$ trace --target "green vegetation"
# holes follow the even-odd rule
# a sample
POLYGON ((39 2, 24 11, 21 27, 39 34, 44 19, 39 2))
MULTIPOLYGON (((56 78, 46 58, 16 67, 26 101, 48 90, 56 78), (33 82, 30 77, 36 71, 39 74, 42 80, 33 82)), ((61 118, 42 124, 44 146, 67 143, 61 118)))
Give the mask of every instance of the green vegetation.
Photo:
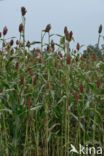
MULTIPOLYGON (((0 35, 1 39, 2 47, 0 54, 0 156, 75 156, 78 154, 70 153, 70 144, 73 144, 77 149, 79 144, 85 145, 88 144, 96 145, 97 144, 103 147, 104 143, 104 58, 103 53, 99 56, 94 52, 80 55, 80 50, 81 46, 77 42, 76 50, 72 52, 69 48, 71 41, 74 40, 72 31, 68 31, 66 26, 64 30, 64 35, 55 34, 60 37, 60 44, 56 44, 51 38, 54 34, 50 34, 51 25, 47 25, 41 34, 41 41, 34 42, 30 43, 25 41, 25 18, 26 10, 23 6, 21 9, 22 17, 22 23, 19 25, 20 39, 16 41, 16 45, 13 45, 13 39, 7 40, 6 35, 8 31, 7 27, 4 27, 3 31, 0 35), (44 43, 44 35, 48 34, 48 43, 44 43), (40 49, 30 48, 36 44, 40 44, 40 49), (64 56, 59 52, 63 50, 64 56), (45 50, 44 47, 48 47, 45 50), (58 47, 57 50, 54 48, 58 47)), ((100 25, 100 34, 102 31, 100 25)), ((98 46, 98 50, 100 50, 98 46)))

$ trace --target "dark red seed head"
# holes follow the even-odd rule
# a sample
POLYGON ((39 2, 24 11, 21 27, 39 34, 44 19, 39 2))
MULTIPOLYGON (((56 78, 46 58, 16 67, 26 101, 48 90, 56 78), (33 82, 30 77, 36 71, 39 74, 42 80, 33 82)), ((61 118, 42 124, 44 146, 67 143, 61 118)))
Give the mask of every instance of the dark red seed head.
POLYGON ((48 33, 50 32, 51 28, 51 24, 48 24, 45 29, 46 30, 42 30, 48 33))
POLYGON ((21 8, 21 12, 22 16, 25 16, 27 12, 26 8, 24 6, 22 7, 21 8))
POLYGON ((98 31, 99 35, 102 31, 102 25, 100 25, 98 31))
POLYGON ((68 54, 66 57, 66 62, 67 64, 71 64, 71 56, 68 54))
POLYGON ((77 51, 81 50, 80 49, 80 44, 78 42, 76 46, 77 51))
POLYGON ((84 92, 84 88, 83 84, 80 84, 79 90, 80 88, 80 93, 83 93, 84 92))
POLYGON ((19 45, 19 41, 17 39, 16 41, 16 45, 19 45))
POLYGON ((5 26, 3 29, 3 35, 4 37, 7 33, 8 32, 8 28, 5 26))
POLYGON ((74 32, 70 31, 70 37, 72 40, 73 33, 74 32))
POLYGON ((72 32, 68 32, 66 35, 66 40, 70 42, 71 41, 73 36, 73 32, 71 31, 72 32))
POLYGON ((10 42, 10 46, 13 46, 14 42, 14 40, 11 40, 10 42))
POLYGON ((19 31, 21 34, 24 30, 24 25, 21 23, 19 26, 19 31))
POLYGON ((64 27, 64 31, 65 37, 68 33, 68 30, 66 26, 64 27))
POLYGON ((16 62, 16 63, 15 67, 17 71, 19 68, 19 62, 16 62))

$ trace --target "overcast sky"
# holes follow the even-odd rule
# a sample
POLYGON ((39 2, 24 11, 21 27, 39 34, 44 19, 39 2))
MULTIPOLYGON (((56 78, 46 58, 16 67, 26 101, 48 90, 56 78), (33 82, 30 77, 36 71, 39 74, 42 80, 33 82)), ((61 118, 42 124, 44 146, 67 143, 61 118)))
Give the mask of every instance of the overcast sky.
POLYGON ((100 24, 104 24, 104 0, 2 0, 4 1, 0 1, 0 31, 2 31, 3 26, 7 26, 9 30, 8 34, 8 38, 10 36, 17 36, 18 38, 18 26, 21 21, 20 10, 21 6, 25 6, 28 10, 26 24, 26 37, 31 40, 38 40, 40 39, 40 35, 41 29, 43 29, 46 25, 50 23, 52 26, 52 32, 56 32, 62 34, 64 26, 68 26, 69 29, 73 31, 76 42, 80 42, 81 44, 85 44, 87 45, 91 43, 92 44, 96 43, 97 39, 97 33, 98 27, 100 24))

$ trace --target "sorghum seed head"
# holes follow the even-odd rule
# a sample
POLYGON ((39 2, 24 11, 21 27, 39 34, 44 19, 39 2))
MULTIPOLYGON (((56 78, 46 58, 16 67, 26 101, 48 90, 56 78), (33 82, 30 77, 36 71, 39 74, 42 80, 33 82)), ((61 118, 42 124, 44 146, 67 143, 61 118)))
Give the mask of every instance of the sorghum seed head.
POLYGON ((71 56, 68 54, 66 57, 66 63, 69 64, 71 63, 71 56))
POLYGON ((21 8, 21 12, 22 16, 25 16, 27 12, 26 8, 24 6, 22 7, 21 8))
POLYGON ((10 45, 11 46, 13 46, 14 42, 13 38, 12 40, 11 38, 10 45))
POLYGON ((76 48, 79 52, 80 49, 80 45, 81 44, 77 43, 76 48))
POLYGON ((48 33, 50 32, 51 28, 51 24, 48 24, 45 29, 44 31, 48 33))
POLYGON ((80 90, 80 93, 83 93, 84 92, 84 88, 83 84, 80 84, 80 88, 79 86, 80 90))
POLYGON ((66 40, 70 42, 72 40, 73 32, 72 31, 67 33, 66 33, 65 37, 66 35, 66 40))
POLYGON ((70 39, 72 39, 73 33, 74 32, 70 31, 70 39))
POLYGON ((65 35, 68 34, 68 30, 66 26, 64 28, 64 33, 65 35))
POLYGON ((100 25, 99 28, 98 33, 100 34, 102 31, 102 25, 100 25))
POLYGON ((5 26, 3 29, 3 35, 5 36, 7 34, 8 30, 9 29, 5 26))
POLYGON ((19 41, 17 39, 16 41, 16 45, 19 45, 19 41))
POLYGON ((19 31, 21 34, 24 30, 24 25, 21 23, 19 26, 19 31))
POLYGON ((16 62, 15 67, 17 71, 19 68, 19 62, 16 62))

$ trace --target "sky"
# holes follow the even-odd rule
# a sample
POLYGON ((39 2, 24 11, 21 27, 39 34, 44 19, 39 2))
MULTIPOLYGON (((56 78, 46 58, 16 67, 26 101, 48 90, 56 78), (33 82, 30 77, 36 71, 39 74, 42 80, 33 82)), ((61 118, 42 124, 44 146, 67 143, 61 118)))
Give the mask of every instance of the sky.
POLYGON ((96 44, 98 35, 97 30, 98 32, 98 27, 100 24, 104 25, 104 0, 4 0, 0 1, 0 30, 1 32, 5 24, 8 28, 8 37, 15 36, 18 38, 19 36, 18 30, 18 26, 21 22, 21 15, 20 10, 21 6, 25 6, 27 8, 26 23, 26 39, 29 40, 33 41, 40 40, 41 32, 41 31, 47 24, 51 24, 52 25, 52 29, 51 31, 52 33, 56 33, 63 34, 64 26, 66 26, 71 30, 72 30, 74 34, 75 42, 80 42, 80 44, 88 45, 91 44, 96 44))

